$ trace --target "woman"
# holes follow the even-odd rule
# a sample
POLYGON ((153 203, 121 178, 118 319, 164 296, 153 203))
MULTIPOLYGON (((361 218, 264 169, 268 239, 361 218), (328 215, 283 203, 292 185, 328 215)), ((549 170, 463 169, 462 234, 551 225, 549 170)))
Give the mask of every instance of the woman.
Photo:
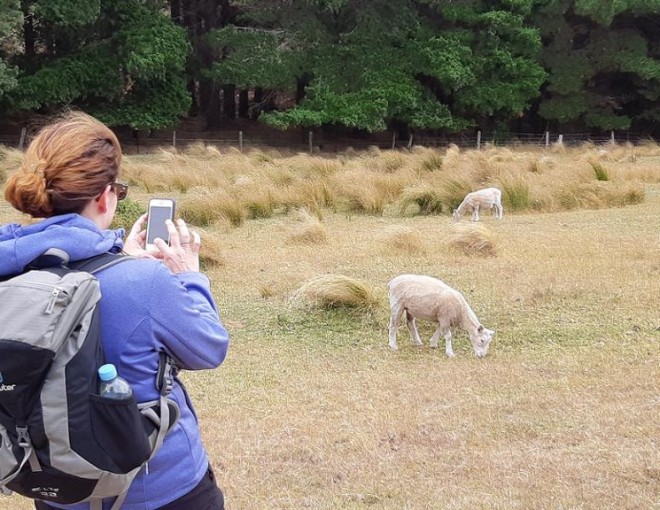
MULTIPOLYGON (((135 223, 124 244, 123 229, 109 230, 119 201, 126 197, 128 187, 118 182, 122 154, 117 138, 104 124, 82 113, 72 113, 41 130, 27 149, 21 169, 8 178, 4 196, 17 210, 44 220, 27 226, 10 224, 0 227, 0 276, 18 273, 48 248, 58 248, 67 252, 73 262, 107 252, 125 252, 136 257, 100 271, 97 275, 102 290, 101 313, 101 335, 106 358, 131 385, 138 402, 154 400, 158 396, 154 381, 161 351, 168 352, 184 370, 214 369, 224 361, 228 345, 228 335, 220 320, 211 292, 208 278, 199 272, 200 236, 180 220, 175 224, 169 221, 170 246, 161 239, 156 240, 158 252, 145 251, 145 214, 135 223)), ((182 410, 179 422, 166 437, 163 446, 133 482, 121 509, 144 510, 223 509, 223 494, 216 484, 202 443, 195 413, 181 385, 176 381, 171 396, 182 410)), ((36 508, 42 510, 53 508, 88 509, 90 504, 61 506, 37 502, 36 508)))

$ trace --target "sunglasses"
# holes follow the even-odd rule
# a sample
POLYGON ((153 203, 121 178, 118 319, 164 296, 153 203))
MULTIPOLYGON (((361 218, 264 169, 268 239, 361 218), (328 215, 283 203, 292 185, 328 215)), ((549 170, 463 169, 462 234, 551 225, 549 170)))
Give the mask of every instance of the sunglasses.
POLYGON ((127 197, 129 185, 124 183, 118 182, 110 183, 111 188, 116 195, 119 202, 123 200, 127 197))

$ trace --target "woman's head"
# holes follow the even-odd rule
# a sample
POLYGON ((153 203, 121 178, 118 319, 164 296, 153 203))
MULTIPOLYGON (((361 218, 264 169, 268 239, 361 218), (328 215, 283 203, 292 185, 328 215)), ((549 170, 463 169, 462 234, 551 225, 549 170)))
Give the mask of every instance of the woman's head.
POLYGON ((83 113, 76 112, 67 114, 59 120, 42 128, 27 148, 21 169, 9 177, 5 189, 5 198, 18 210, 37 218, 48 217, 66 213, 80 213, 90 201, 103 192, 107 186, 117 180, 122 156, 121 149, 116 136, 107 126, 90 116, 83 113))

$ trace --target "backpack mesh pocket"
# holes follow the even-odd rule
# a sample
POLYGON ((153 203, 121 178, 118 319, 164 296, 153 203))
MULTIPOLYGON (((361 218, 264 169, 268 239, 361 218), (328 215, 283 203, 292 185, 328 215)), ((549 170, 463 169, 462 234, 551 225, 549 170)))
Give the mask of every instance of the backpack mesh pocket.
POLYGON ((6 429, 0 423, 0 481, 15 471, 18 466, 18 462, 14 454, 6 429))
POLYGON ((121 400, 106 398, 96 395, 90 395, 90 404, 91 422, 95 438, 99 446, 112 461, 115 465, 116 469, 107 469, 112 472, 126 473, 139 466, 149 459, 151 451, 150 443, 143 423, 144 419, 138 409, 134 396, 121 400))

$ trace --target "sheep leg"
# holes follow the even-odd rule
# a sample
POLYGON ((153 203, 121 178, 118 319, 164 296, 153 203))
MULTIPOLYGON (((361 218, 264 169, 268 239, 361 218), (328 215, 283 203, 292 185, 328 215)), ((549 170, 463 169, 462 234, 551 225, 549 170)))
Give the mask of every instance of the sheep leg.
POLYGON ((479 205, 477 205, 473 207, 472 221, 476 221, 475 222, 479 221, 479 205))
POLYGON ((442 332, 442 327, 439 325, 436 329, 433 335, 430 340, 430 347, 433 348, 437 348, 438 346, 438 342, 442 332))
POLYGON ((452 336, 451 332, 448 328, 444 334, 445 342, 445 352, 448 357, 453 357, 455 356, 453 351, 452 344, 452 336))
POLYGON ((417 346, 421 346, 422 342, 419 336, 418 330, 416 325, 415 318, 406 310, 406 321, 410 334, 411 339, 413 344, 417 346))
POLYGON ((399 326, 400 319, 405 310, 401 307, 395 307, 392 307, 390 320, 389 327, 389 347, 393 350, 397 350, 397 344, 396 340, 397 330, 399 326))

